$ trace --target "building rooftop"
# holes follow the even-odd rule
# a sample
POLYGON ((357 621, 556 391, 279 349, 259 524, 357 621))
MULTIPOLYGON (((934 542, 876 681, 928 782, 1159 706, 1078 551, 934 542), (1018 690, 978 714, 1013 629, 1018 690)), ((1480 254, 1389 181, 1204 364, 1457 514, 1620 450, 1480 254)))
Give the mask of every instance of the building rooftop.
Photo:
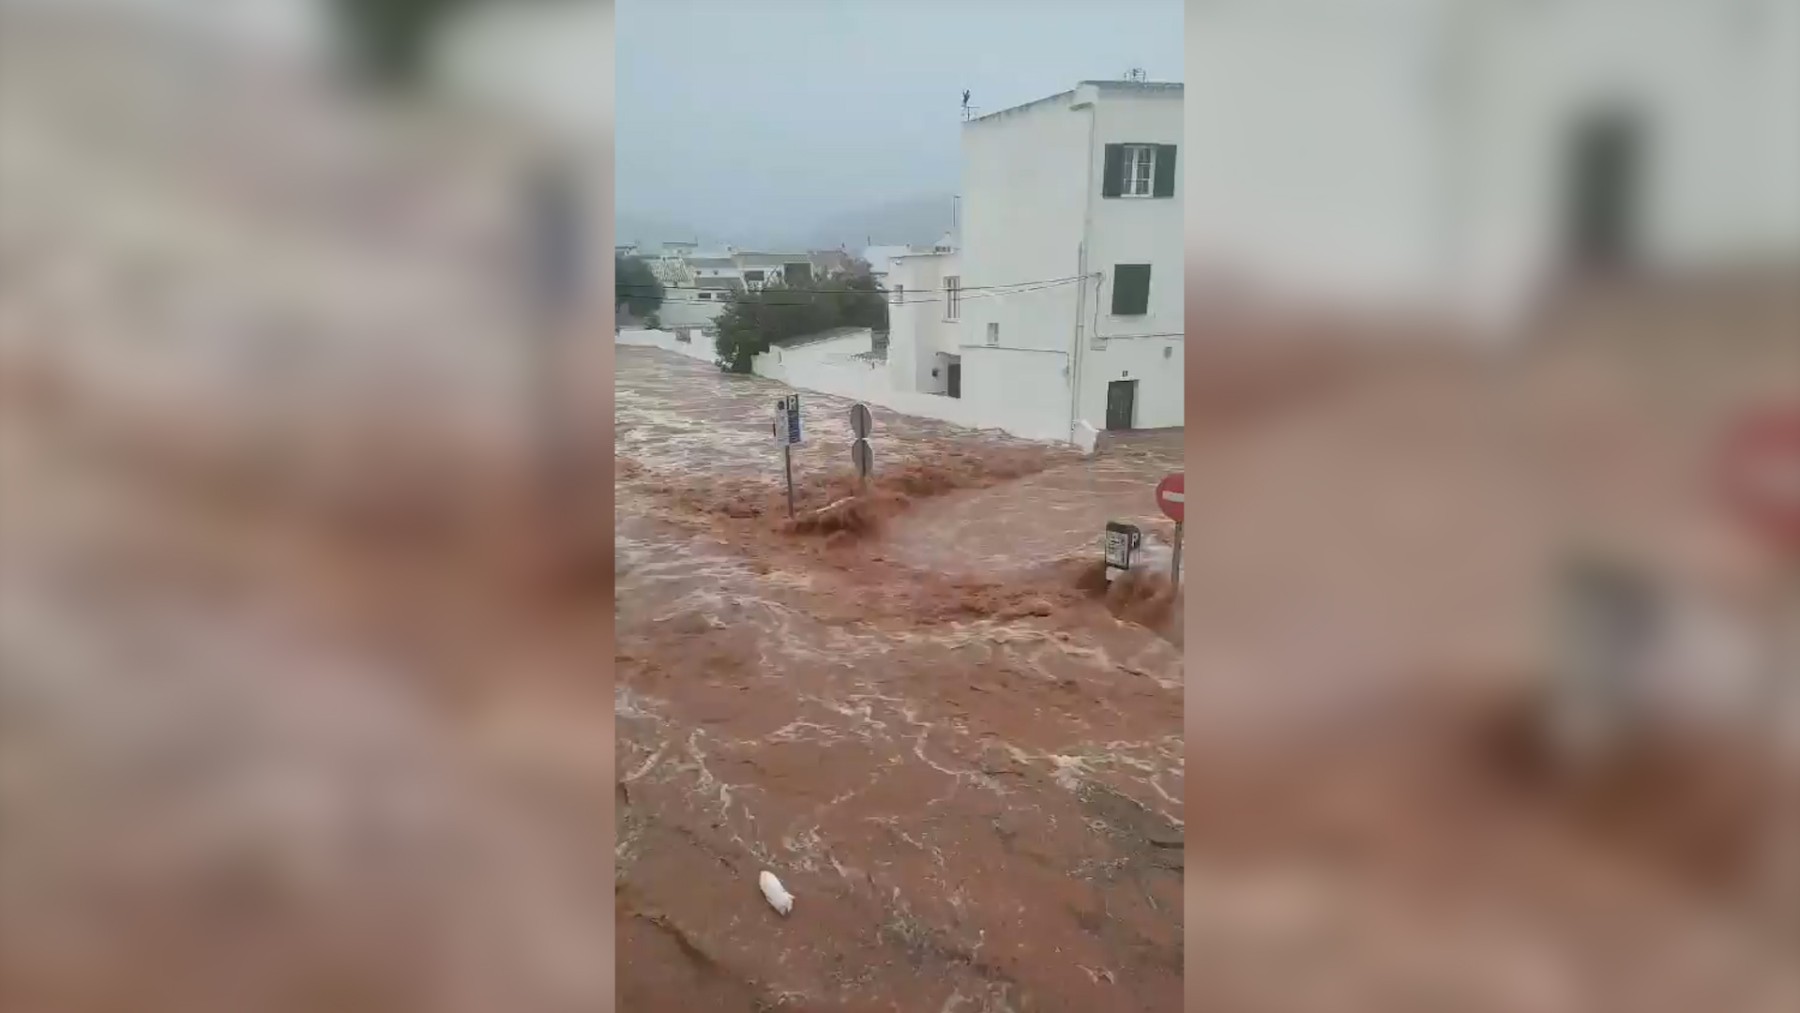
POLYGON ((792 254, 753 252, 738 252, 733 258, 737 265, 750 267, 765 266, 780 266, 790 263, 811 263, 811 257, 806 254, 792 254))
MULTIPOLYGON (((1101 90, 1172 93, 1181 93, 1184 87, 1181 82, 1135 81, 1121 79, 1117 80, 1082 80, 1078 85, 1091 85, 1101 90)), ((979 123, 1019 112, 1040 105, 1073 97, 1075 90, 1071 89, 969 119, 965 124, 979 123)))

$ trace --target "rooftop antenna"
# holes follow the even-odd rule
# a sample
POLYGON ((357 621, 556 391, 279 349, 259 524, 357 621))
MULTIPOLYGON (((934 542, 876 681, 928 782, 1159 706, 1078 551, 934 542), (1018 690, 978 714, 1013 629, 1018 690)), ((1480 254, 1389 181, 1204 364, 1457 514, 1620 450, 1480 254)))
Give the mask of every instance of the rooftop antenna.
POLYGON ((962 107, 961 105, 962 119, 965 121, 969 120, 971 115, 971 109, 970 105, 971 93, 969 89, 964 89, 962 93, 962 107))

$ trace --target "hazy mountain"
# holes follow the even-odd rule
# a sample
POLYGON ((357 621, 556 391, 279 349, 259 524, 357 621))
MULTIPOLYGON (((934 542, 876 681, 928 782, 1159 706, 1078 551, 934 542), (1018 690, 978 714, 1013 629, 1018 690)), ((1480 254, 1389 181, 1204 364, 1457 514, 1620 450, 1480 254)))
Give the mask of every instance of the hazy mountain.
POLYGON ((859 250, 869 245, 932 244, 952 225, 953 203, 950 194, 917 196, 888 201, 831 215, 785 239, 810 248, 836 248, 840 246, 850 250, 859 250))
POLYGON ((635 242, 652 248, 665 241, 699 241, 704 249, 732 244, 743 250, 792 251, 842 248, 856 252, 869 245, 930 245, 952 226, 953 200, 947 195, 926 195, 887 201, 833 214, 788 228, 760 231, 755 234, 734 234, 623 210, 617 212, 615 234, 617 243, 635 242))
POLYGON ((690 224, 666 220, 650 215, 643 215, 621 209, 615 216, 615 242, 619 244, 636 243, 653 249, 663 242, 698 241, 705 245, 723 245, 729 238, 710 235, 690 224))

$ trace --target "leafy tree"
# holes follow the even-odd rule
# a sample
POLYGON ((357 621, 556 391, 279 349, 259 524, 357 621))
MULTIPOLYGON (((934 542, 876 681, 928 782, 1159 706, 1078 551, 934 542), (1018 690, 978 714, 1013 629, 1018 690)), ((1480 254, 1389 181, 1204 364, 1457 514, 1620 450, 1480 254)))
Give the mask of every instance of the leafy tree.
POLYGON ((754 356, 765 351, 774 343, 839 327, 868 327, 882 331, 888 326, 886 298, 871 274, 840 273, 806 287, 788 287, 775 283, 753 292, 739 293, 732 298, 730 306, 715 320, 718 365, 729 372, 749 373, 754 356))
POLYGON ((615 305, 637 318, 646 318, 659 308, 664 300, 664 288, 646 262, 640 258, 615 256, 615 305))

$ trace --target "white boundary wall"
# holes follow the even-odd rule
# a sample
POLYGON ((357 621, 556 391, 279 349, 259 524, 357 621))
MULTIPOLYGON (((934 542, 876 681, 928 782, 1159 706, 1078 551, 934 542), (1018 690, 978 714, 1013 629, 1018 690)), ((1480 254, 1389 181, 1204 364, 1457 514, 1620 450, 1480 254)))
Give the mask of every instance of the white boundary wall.
MULTIPOLYGON (((892 388, 884 361, 857 357, 872 348, 872 333, 867 329, 802 346, 772 349, 753 358, 753 373, 796 388, 858 400, 905 414, 974 429, 996 429, 1024 439, 1068 442, 1067 420, 1033 421, 1005 418, 1002 411, 986 410, 976 401, 892 388)), ((659 348, 710 363, 715 361, 712 340, 696 331, 690 343, 679 343, 672 332, 632 329, 619 332, 618 345, 659 348)))

